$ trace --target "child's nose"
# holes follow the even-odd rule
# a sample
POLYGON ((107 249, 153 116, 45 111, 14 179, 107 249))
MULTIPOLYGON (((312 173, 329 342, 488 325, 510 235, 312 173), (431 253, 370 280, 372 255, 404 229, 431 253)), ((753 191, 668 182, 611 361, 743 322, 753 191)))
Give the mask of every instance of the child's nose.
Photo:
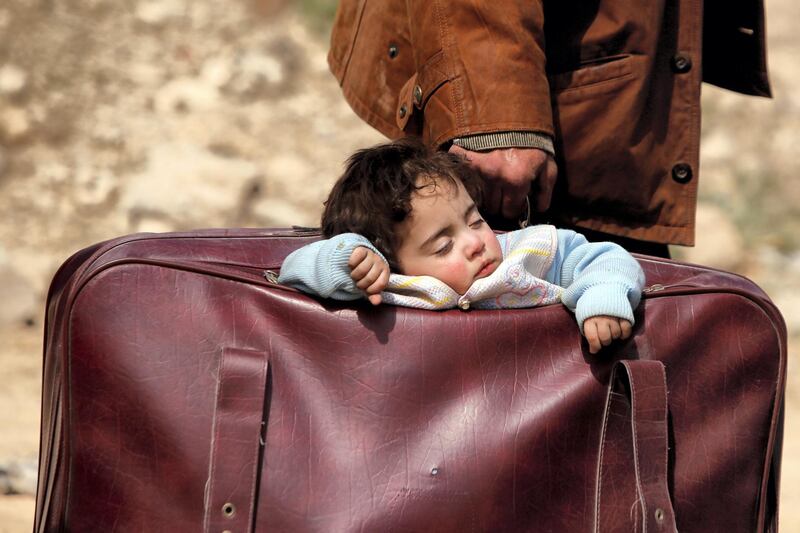
POLYGON ((466 247, 467 256, 471 258, 474 256, 479 255, 485 248, 485 244, 478 234, 475 232, 470 232, 468 236, 466 247))

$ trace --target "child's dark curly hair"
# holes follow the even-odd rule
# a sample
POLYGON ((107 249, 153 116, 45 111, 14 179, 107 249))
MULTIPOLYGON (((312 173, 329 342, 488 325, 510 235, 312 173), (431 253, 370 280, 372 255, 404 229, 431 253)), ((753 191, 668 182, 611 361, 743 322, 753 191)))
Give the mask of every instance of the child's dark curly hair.
POLYGON ((416 138, 411 137, 357 151, 348 159, 345 172, 334 185, 326 202, 321 222, 324 238, 348 232, 357 233, 367 238, 387 259, 392 270, 399 271, 395 251, 400 244, 395 227, 410 215, 412 194, 432 181, 435 187, 441 180, 454 186, 460 181, 476 204, 480 205, 482 180, 479 174, 460 156, 431 149, 416 138))

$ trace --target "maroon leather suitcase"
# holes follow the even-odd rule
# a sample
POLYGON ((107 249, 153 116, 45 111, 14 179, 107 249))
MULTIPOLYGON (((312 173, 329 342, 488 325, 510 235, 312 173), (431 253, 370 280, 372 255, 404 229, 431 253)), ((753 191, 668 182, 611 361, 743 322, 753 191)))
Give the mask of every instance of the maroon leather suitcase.
POLYGON ((437 312, 320 300, 274 284, 273 274, 289 251, 320 237, 312 231, 298 230, 210 230, 179 234, 139 234, 99 244, 75 254, 56 274, 49 293, 45 339, 40 470, 34 531, 190 531, 554 531, 776 531, 783 399, 786 362, 784 322, 766 295, 745 278, 696 266, 640 257, 648 282, 632 338, 591 357, 571 314, 561 305, 522 310, 437 312))

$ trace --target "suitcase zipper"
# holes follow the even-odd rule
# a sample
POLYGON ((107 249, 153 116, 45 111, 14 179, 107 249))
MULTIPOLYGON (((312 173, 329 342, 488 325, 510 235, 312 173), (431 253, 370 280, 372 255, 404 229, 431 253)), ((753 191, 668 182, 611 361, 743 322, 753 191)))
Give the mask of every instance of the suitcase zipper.
MULTIPOLYGON (((691 288, 696 287, 696 285, 690 284, 676 284, 672 285, 654 284, 641 290, 643 294, 649 294, 666 290, 671 288, 682 287, 691 288)), ((268 269, 263 271, 263 277, 270 283, 278 284, 279 272, 268 269)))
POLYGON ((642 295, 655 295, 655 293, 660 293, 667 291, 671 294, 683 294, 687 292, 694 292, 698 291, 703 292, 712 291, 715 289, 692 283, 680 283, 663 285, 665 284, 657 283, 646 287, 642 291, 642 295))
MULTIPOLYGON (((125 263, 136 263, 173 268, 180 268, 190 271, 220 276, 230 279, 276 287, 292 292, 301 292, 294 288, 278 283, 279 271, 267 268, 199 261, 186 262, 158 260, 137 260, 125 259, 110 262, 94 273, 125 263)), ((690 283, 662 284, 656 283, 646 287, 642 291, 643 296, 652 297, 672 295, 700 293, 719 291, 738 294, 755 301, 752 294, 738 289, 724 289, 690 283)))
POLYGON ((653 284, 653 285, 646 287, 641 292, 645 294, 650 293, 657 292, 661 291, 665 289, 665 286, 661 284, 653 284))
POLYGON ((696 289, 705 291, 709 289, 708 287, 704 287, 700 285, 689 283, 684 283, 672 284, 666 285, 657 283, 646 287, 642 290, 642 294, 651 294, 661 292, 672 289, 680 289, 687 290, 696 289))

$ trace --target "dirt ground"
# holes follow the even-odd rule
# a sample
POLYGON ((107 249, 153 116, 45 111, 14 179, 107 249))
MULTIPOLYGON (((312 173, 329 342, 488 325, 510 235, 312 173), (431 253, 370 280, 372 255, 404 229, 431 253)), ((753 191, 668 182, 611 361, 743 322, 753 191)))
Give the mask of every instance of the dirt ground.
MULTIPOLYGON (((0 395, 0 429, 0 458, 31 459, 36 457, 38 448, 40 393, 41 389, 41 332, 33 329, 27 331, 9 330, 0 331, 0 337, 11 343, 8 349, 3 351, 0 356, 0 381, 3 385, 0 395)), ((5 533, 30 532, 32 524, 35 506, 33 495, 0 495, 0 532, 5 533)))
MULTIPOLYGON (((143 0, 127 3, 99 0, 64 4, 8 0, 0 5, 0 32, 7 46, 0 46, 0 254, 0 466, 35 460, 38 452, 42 322, 46 288, 56 267, 71 253, 94 242, 137 231, 170 231, 196 227, 316 225, 322 200, 349 152, 381 141, 381 137, 358 120, 345 103, 325 64, 326 39, 308 27, 327 11, 298 14, 279 0, 243 0, 223 3, 181 0, 143 0)), ((738 272, 751 278, 767 290, 787 319, 790 341, 781 495, 781 522, 783 531, 800 531, 800 372, 797 368, 800 324, 800 160, 796 157, 800 138, 800 41, 793 26, 800 12, 795 0, 767 1, 771 76, 775 95, 773 100, 747 98, 710 87, 703 88, 703 127, 698 244, 695 250, 674 249, 677 257, 738 272)), ((34 495, 0 495, 0 533, 18 533, 32 529, 34 495)), ((307 1, 303 7, 333 3, 307 1)))

